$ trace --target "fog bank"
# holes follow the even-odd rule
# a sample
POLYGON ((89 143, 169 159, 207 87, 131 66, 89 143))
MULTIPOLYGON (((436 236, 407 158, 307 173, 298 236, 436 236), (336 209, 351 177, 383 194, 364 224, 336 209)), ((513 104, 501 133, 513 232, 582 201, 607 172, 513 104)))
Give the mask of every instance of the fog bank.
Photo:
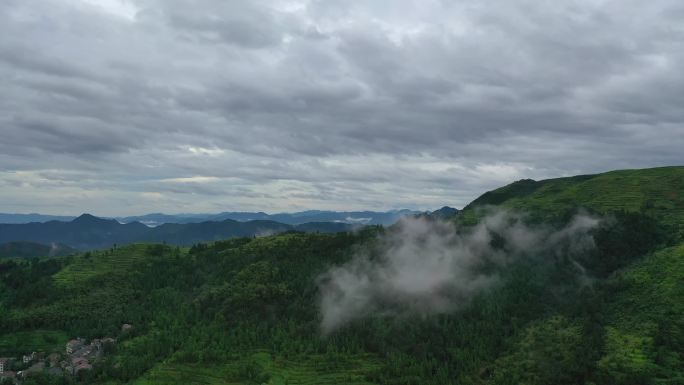
POLYGON ((406 217, 381 236, 374 247, 358 253, 348 263, 333 267, 319 278, 321 322, 322 333, 327 334, 353 320, 375 314, 398 315, 426 315, 450 312, 466 304, 476 294, 491 287, 500 280, 491 267, 500 268, 515 260, 535 255, 559 255, 591 248, 595 244, 589 231, 598 225, 599 220, 586 215, 576 215, 565 228, 555 229, 548 226, 526 224, 523 216, 506 211, 497 211, 487 216, 476 226, 458 231, 453 223, 434 219, 406 217))

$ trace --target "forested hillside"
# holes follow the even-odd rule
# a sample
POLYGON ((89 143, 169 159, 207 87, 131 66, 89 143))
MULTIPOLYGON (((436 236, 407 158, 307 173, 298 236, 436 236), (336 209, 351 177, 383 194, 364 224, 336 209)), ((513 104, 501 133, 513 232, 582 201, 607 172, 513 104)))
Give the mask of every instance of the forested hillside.
POLYGON ((15 356, 34 350, 62 349, 67 338, 116 336, 118 342, 90 371, 76 378, 37 373, 24 383, 241 384, 673 384, 684 382, 684 242, 674 227, 684 222, 680 197, 684 192, 683 167, 620 172, 536 182, 521 181, 482 196, 448 224, 437 218, 416 218, 389 228, 369 227, 354 233, 318 234, 294 232, 259 238, 237 238, 186 248, 157 244, 139 244, 50 259, 0 262, 0 356, 15 356), (416 280, 424 273, 439 271, 428 266, 450 256, 452 246, 461 249, 469 259, 454 259, 459 274, 431 278, 448 280, 437 288, 416 280), (327 295, 335 305, 354 314, 331 313, 346 320, 325 329, 327 295), (477 208, 491 205, 524 211, 516 214, 479 214, 477 208), (405 258, 381 271, 396 254, 415 262, 406 276, 391 273, 404 268, 405 258), (351 281, 369 289, 361 291, 329 284, 351 281), (389 285, 373 285, 364 278, 383 279, 390 275, 389 285), (347 292, 358 302, 342 302, 347 292), (369 275, 363 270, 379 271, 383 274, 369 275), (122 324, 134 325, 122 332, 122 324))
POLYGON ((466 210, 472 211, 479 207, 493 205, 524 210, 548 219, 579 206, 604 213, 621 210, 644 213, 672 226, 680 233, 684 230, 684 166, 633 170, 620 170, 594 175, 584 175, 538 181, 528 179, 519 181, 484 194, 467 206, 466 210))

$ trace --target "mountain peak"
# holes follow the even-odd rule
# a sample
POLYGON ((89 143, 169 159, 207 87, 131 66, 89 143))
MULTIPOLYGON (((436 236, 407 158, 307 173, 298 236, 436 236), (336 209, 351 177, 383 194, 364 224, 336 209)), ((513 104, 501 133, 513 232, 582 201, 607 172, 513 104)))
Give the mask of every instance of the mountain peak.
POLYGON ((432 212, 431 215, 443 218, 448 218, 458 214, 459 210, 455 208, 447 206, 443 206, 443 207, 439 209, 432 212))
POLYGON ((78 217, 73 220, 72 223, 90 224, 103 223, 108 223, 112 221, 113 220, 108 220, 97 217, 87 213, 84 213, 78 217))

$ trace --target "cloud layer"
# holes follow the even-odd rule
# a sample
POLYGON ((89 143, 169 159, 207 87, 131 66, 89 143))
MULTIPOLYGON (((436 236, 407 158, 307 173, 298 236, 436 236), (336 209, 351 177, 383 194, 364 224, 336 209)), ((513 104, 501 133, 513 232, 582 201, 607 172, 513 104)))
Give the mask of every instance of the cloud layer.
POLYGON ((567 3, 528 1, 360 1, 341 4, 329 1, 135 0, 4 0, 0 5, 0 206, 0 211, 77 213, 86 210, 105 215, 126 215, 145 211, 286 210, 309 208, 434 208, 446 203, 460 207, 486 189, 523 177, 537 178, 631 167, 683 164, 684 79, 680 70, 684 54, 683 3, 674 0, 636 1, 574 1, 567 3))
MULTIPOLYGON (((319 278, 321 322, 322 332, 327 334, 353 320, 371 315, 423 315, 445 313, 467 304, 472 297, 498 282, 498 274, 489 267, 503 268, 518 259, 527 257, 550 258, 576 254, 594 247, 594 241, 589 231, 599 225, 599 220, 585 215, 578 215, 563 229, 554 229, 544 226, 532 226, 525 224, 524 217, 504 211, 499 211, 486 216, 475 228, 459 232, 451 222, 406 217, 382 236, 370 251, 361 252, 346 264, 332 268, 319 278)), ((580 273, 583 268, 577 264, 580 273)))

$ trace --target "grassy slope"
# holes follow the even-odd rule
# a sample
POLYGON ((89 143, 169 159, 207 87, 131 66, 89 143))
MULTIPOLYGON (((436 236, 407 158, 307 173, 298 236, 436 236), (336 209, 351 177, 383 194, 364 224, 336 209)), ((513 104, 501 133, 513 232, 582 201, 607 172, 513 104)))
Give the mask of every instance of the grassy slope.
POLYGON ((610 302, 610 322, 621 329, 652 333, 658 319, 662 319, 668 311, 684 315, 684 269, 684 243, 680 245, 664 249, 648 256, 625 270, 620 272, 613 277, 611 283, 619 289, 610 302))
POLYGON ((684 231, 684 167, 664 167, 638 170, 619 170, 600 174, 551 179, 540 181, 522 180, 484 194, 467 206, 465 215, 472 214, 474 208, 486 205, 497 205, 540 213, 548 217, 561 213, 565 210, 579 205, 600 212, 608 212, 613 210, 642 211, 660 218, 664 223, 675 226, 680 232, 684 231))
POLYGON ((681 375, 682 360, 681 345, 683 339, 684 311, 684 243, 655 252, 613 276, 609 282, 613 289, 613 294, 607 299, 606 314, 605 354, 598 363, 599 370, 621 374, 627 378, 654 378, 656 384, 677 384, 684 383, 684 379, 681 375), (663 351, 663 345, 671 347, 663 351))

